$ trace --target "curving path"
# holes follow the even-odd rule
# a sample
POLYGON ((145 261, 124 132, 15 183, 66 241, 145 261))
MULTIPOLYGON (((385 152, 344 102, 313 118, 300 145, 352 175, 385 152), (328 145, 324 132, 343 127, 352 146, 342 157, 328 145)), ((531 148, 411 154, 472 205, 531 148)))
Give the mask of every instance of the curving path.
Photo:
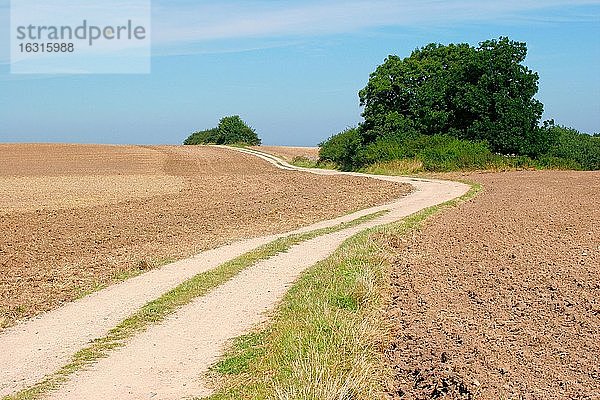
MULTIPOLYGON (((238 336, 265 319, 265 311, 272 310, 292 283, 303 271, 331 254, 344 240, 365 229, 395 221, 426 208, 459 197, 468 191, 469 187, 461 183, 400 177, 371 176, 378 179, 412 184, 415 188, 412 193, 388 205, 376 207, 306 227, 294 232, 242 241, 210 251, 151 272, 103 290, 3 332, 0 336, 0 395, 7 395, 29 386, 66 364, 74 353, 95 338, 104 336, 108 331, 143 305, 195 275, 282 236, 332 226, 383 210, 391 210, 388 214, 358 226, 303 242, 284 253, 249 268, 214 290, 184 307, 161 324, 151 327, 131 340, 127 346, 117 350, 88 369, 77 373, 59 390, 50 394, 48 398, 65 399, 142 399, 146 398, 171 399, 209 394, 201 377, 221 353, 228 340, 238 336)), ((361 174, 293 167, 275 157, 245 149, 235 149, 261 158, 280 168, 299 170, 324 175, 343 174, 366 176, 361 174)))

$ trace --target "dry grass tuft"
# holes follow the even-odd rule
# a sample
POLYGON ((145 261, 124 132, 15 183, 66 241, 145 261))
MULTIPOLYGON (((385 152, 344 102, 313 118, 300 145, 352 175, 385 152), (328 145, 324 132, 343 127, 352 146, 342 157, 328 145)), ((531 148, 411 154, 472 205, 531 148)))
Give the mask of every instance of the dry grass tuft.
POLYGON ((401 159, 385 162, 381 162, 373 164, 365 168, 364 171, 366 173, 380 175, 411 175, 423 172, 424 168, 423 162, 417 159, 401 159))

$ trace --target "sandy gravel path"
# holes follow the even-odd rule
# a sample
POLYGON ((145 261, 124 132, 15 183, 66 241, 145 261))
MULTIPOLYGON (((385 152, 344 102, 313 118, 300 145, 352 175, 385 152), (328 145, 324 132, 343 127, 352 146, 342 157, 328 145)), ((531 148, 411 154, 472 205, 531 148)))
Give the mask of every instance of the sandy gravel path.
MULTIPOLYGON (((392 210, 390 214, 360 226, 317 238, 294 247, 288 252, 255 265, 207 295, 186 306, 162 324, 152 327, 132 340, 127 346, 114 352, 110 357, 101 360, 90 369, 77 374, 60 390, 51 394, 51 398, 63 399, 148 398, 166 399, 205 394, 200 377, 219 354, 228 340, 241 334, 254 324, 263 320, 265 310, 271 310, 298 275, 304 270, 333 252, 343 240, 366 228, 396 220, 430 206, 458 197, 468 190, 467 185, 443 181, 418 180, 396 177, 378 177, 381 179, 412 184, 417 189, 412 193, 389 205, 376 207, 333 220, 319 223, 301 230, 305 231, 325 226, 330 226, 385 209, 392 210)), ((34 383, 66 363, 71 355, 91 339, 102 336, 111 328, 144 304, 197 273, 210 269, 227 260, 272 240, 275 235, 237 243, 217 249, 114 286, 9 330, 0 336, 0 395, 8 394, 34 383)), ((270 156, 256 155, 281 167, 290 168, 270 156)), ((326 175, 339 173, 332 171, 315 170, 310 172, 326 175)))
POLYGON ((214 268, 223 263, 280 237, 337 225, 386 208, 384 205, 338 218, 314 224, 286 234, 268 236, 240 241, 201 253, 194 257, 171 264, 109 287, 21 324, 5 330, 0 336, 0 396, 7 395, 34 384, 46 375, 55 371, 67 363, 73 354, 94 339, 105 336, 109 330, 143 306, 191 277, 214 268))
POLYGON ((37 382, 47 374, 55 371, 67 363, 72 355, 92 340, 106 335, 110 329, 148 302, 197 274, 216 267, 230 259, 240 255, 270 241, 272 236, 244 241, 205 252, 191 259, 180 261, 112 286, 7 330, 0 337, 0 396, 7 395, 37 382))

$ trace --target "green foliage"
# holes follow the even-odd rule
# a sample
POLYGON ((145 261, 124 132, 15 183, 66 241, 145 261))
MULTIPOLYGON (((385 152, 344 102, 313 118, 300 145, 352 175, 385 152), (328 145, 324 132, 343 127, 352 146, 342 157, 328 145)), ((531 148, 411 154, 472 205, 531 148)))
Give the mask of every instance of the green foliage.
POLYGON ((362 142, 358 128, 350 128, 330 138, 327 141, 320 144, 321 147, 319 155, 320 159, 326 162, 330 161, 337 163, 342 169, 349 170, 359 164, 358 155, 359 150, 362 146, 362 142))
POLYGON ((596 135, 592 136, 567 127, 554 125, 553 120, 545 123, 542 129, 550 139, 551 144, 547 153, 540 160, 547 162, 557 162, 568 163, 572 169, 596 170, 600 170, 600 136, 596 135))
POLYGON ((213 128, 211 129, 205 130, 192 133, 184 142, 184 145, 189 145, 212 144, 218 144, 220 136, 217 128, 213 128))
POLYGON ((545 143, 537 127, 543 111, 543 105, 533 97, 538 91, 538 75, 523 65, 527 53, 526 44, 501 38, 483 42, 476 48, 467 44, 447 45, 431 44, 415 51, 406 59, 391 55, 372 75, 367 85, 359 94, 365 120, 360 129, 365 143, 370 143, 380 137, 400 132, 412 136, 415 132, 422 135, 433 135, 442 134, 477 141, 487 141, 492 151, 505 154, 519 154, 536 155, 544 150, 545 143))
POLYGON ((321 144, 320 160, 336 163, 345 171, 404 159, 401 169, 408 170, 446 171, 464 169, 544 168, 581 169, 600 169, 599 150, 600 137, 585 135, 568 128, 554 126, 552 121, 539 126, 543 105, 534 98, 538 90, 539 75, 523 65, 527 53, 526 44, 502 38, 495 40, 488 40, 475 47, 465 44, 431 44, 416 50, 408 57, 389 56, 371 75, 368 84, 359 94, 364 120, 359 126, 333 136, 321 144))
POLYGON ((321 145, 320 158, 324 160, 336 162, 344 169, 352 169, 353 167, 403 159, 412 159, 421 164, 425 171, 451 171, 463 169, 483 169, 491 163, 495 157, 485 142, 476 142, 458 139, 445 135, 435 135, 431 136, 421 135, 407 137, 403 135, 391 135, 380 137, 370 144, 361 146, 357 134, 357 129, 351 129, 333 137, 321 145))
POLYGON ((383 161, 389 161, 401 159, 414 159, 420 161, 425 171, 452 171, 466 169, 484 169, 493 161, 494 156, 485 142, 475 142, 457 139, 449 136, 439 135, 430 136, 422 135, 411 139, 400 139, 392 137, 384 137, 365 147, 362 156, 363 164, 371 164, 383 161))
POLYGON ((202 131, 194 132, 184 141, 184 145, 216 144, 223 145, 233 144, 256 145, 260 145, 261 141, 254 129, 248 126, 238 115, 235 116, 225 117, 220 120, 218 127, 202 131))
MULTIPOLYGON (((410 138, 390 136, 381 137, 374 142, 360 148, 352 158, 358 165, 369 166, 361 168, 366 172, 384 170, 389 174, 397 170, 406 174, 422 172, 441 172, 469 170, 553 169, 589 170, 600 169, 600 138, 580 133, 572 129, 552 126, 547 133, 552 146, 549 152, 536 158, 525 156, 506 156, 493 153, 486 142, 478 142, 458 139, 445 135, 422 135, 410 138)), ((330 153, 330 141, 322 144, 322 152, 330 153)))
POLYGON ((236 116, 226 117, 221 120, 218 127, 219 134, 221 135, 222 144, 230 144, 241 143, 249 145, 260 145, 261 141, 254 130, 245 123, 237 114, 236 116))
POLYGON ((452 171, 466 169, 485 169, 490 162, 493 156, 486 143, 482 142, 473 142, 442 136, 433 136, 426 139, 425 143, 430 142, 419 152, 418 156, 423 162, 425 170, 430 171, 452 171))

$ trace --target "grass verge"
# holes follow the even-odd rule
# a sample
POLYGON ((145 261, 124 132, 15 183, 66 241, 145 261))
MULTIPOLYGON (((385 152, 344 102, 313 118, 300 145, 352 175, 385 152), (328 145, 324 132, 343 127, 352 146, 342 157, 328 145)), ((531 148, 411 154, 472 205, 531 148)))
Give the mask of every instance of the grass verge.
POLYGON ((308 168, 313 168, 328 169, 333 170, 337 169, 337 164, 330 162, 326 162, 318 160, 314 160, 307 157, 301 156, 295 156, 290 162, 290 164, 297 167, 308 168))
POLYGON ((389 211, 381 211, 344 223, 328 228, 324 228, 301 234, 290 235, 271 242, 221 265, 214 269, 197 275, 181 284, 157 299, 148 303, 137 312, 123 321, 109 332, 105 337, 94 340, 89 346, 77 352, 69 363, 56 372, 47 376, 40 382, 15 394, 3 397, 3 400, 29 400, 38 399, 48 392, 59 387, 63 383, 67 381, 70 375, 92 364, 101 358, 107 357, 111 350, 124 346, 130 338, 146 329, 150 326, 160 322, 183 306, 229 280, 243 270, 261 261, 286 251, 296 244, 327 234, 353 227, 386 214, 389 211))
POLYGON ((470 163, 461 164, 454 160, 446 161, 434 161, 417 157, 397 159, 389 161, 382 161, 373 163, 359 169, 359 171, 369 174, 402 175, 426 175, 432 173, 461 172, 474 172, 478 171, 495 172, 501 172, 525 170, 581 170, 581 168, 574 163, 564 159, 547 157, 537 159, 533 159, 523 156, 514 157, 495 155, 489 155, 487 159, 479 163, 470 163))
POLYGON ((463 197, 422 211, 401 221, 362 232, 349 239, 328 259, 318 263, 301 276, 285 297, 277 309, 271 323, 235 340, 225 357, 212 368, 211 377, 218 389, 208 400, 245 399, 277 399, 352 400, 381 398, 392 373, 386 364, 384 353, 391 337, 389 324, 385 320, 383 311, 390 298, 390 270, 394 260, 390 245, 408 232, 419 228, 426 219, 442 210, 473 198, 482 188, 478 185, 472 185, 472 189, 463 197))

